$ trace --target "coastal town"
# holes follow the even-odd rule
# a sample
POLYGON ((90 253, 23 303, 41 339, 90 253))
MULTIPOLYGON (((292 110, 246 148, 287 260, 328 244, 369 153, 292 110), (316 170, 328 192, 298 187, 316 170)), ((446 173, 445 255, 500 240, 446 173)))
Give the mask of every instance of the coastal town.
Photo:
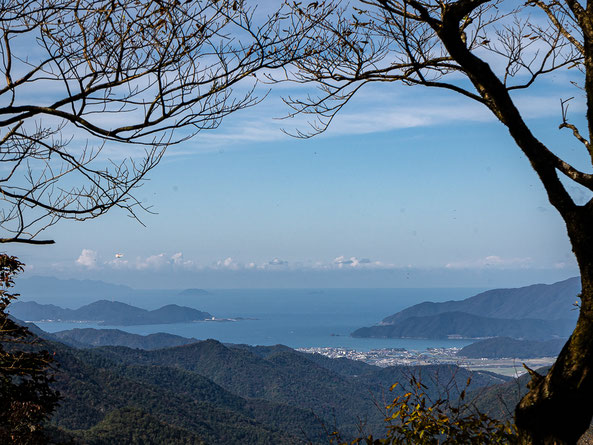
POLYGON ((312 347, 296 349, 304 353, 319 354, 331 358, 344 358, 361 361, 375 366, 384 367, 405 365, 414 366, 440 364, 452 364, 472 370, 489 371, 508 376, 517 377, 527 372, 523 365, 524 364, 530 368, 536 369, 545 366, 549 366, 554 363, 556 357, 548 357, 531 359, 509 358, 492 359, 488 358, 469 358, 459 355, 460 348, 430 348, 420 351, 397 348, 374 349, 367 351, 361 351, 353 349, 340 347, 312 347))

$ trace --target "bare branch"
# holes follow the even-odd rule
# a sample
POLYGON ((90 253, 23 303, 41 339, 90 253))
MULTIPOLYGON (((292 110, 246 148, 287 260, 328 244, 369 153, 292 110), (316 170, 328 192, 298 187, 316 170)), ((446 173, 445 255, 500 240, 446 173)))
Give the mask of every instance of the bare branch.
POLYGON ((245 0, 198 1, 181 3, 175 0, 122 1, 98 0, 7 0, 0 10, 0 70, 7 83, 0 90, 0 228, 12 235, 0 238, 0 242, 25 242, 63 218, 82 220, 97 217, 117 206, 136 219, 138 210, 147 208, 131 195, 161 159, 167 146, 185 141, 200 131, 216 128, 225 116, 256 104, 262 99, 256 95, 257 71, 278 69, 303 56, 304 42, 299 39, 307 23, 297 22, 280 10, 256 24, 245 0), (135 148, 112 162, 102 153, 106 145, 121 151, 122 144, 135 148), (299 33, 280 32, 289 21, 299 33))

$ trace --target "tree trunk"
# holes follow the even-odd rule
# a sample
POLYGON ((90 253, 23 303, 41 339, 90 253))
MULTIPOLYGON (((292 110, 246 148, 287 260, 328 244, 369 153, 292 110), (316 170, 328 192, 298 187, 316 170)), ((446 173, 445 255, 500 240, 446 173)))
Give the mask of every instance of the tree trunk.
POLYGON ((574 331, 545 378, 534 374, 528 386, 530 390, 515 409, 515 420, 523 444, 561 445, 576 444, 581 435, 589 428, 593 414, 593 221, 592 202, 586 206, 579 208, 571 217, 565 218, 571 243, 580 268, 582 288, 579 317, 574 331))

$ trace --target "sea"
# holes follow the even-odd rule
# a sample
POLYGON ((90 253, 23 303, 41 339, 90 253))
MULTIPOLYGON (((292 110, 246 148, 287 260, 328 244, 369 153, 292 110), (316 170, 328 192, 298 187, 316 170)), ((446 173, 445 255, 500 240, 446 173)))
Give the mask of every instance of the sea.
MULTIPOLYGON (((87 327, 102 329, 111 328, 143 335, 164 332, 197 339, 215 339, 224 343, 256 345, 272 345, 281 344, 294 348, 328 347, 353 349, 367 351, 374 349, 397 348, 419 351, 435 347, 461 347, 471 344, 472 340, 452 339, 433 340, 423 339, 395 339, 353 338, 349 334, 358 328, 377 324, 384 318, 414 304, 426 301, 438 302, 465 299, 486 289, 472 288, 423 288, 401 289, 213 289, 202 295, 188 296, 173 292, 146 291, 115 300, 151 310, 172 303, 209 312, 218 319, 242 319, 235 321, 203 321, 188 323, 130 326, 107 326, 90 323, 34 322, 42 329, 48 332, 87 327)), ((75 308, 81 305, 65 306, 75 308)))

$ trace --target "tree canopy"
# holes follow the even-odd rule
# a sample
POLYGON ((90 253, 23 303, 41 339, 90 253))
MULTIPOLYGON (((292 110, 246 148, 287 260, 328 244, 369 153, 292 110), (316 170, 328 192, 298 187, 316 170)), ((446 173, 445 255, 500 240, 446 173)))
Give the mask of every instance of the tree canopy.
POLYGON ((7 308, 18 295, 11 292, 14 276, 22 271, 24 265, 14 257, 1 254, 0 259, 0 420, 0 442, 16 444, 39 444, 46 443, 42 424, 55 409, 59 399, 59 393, 49 385, 54 380, 50 370, 53 360, 52 355, 40 345, 39 339, 26 328, 17 324, 7 313, 7 308))

